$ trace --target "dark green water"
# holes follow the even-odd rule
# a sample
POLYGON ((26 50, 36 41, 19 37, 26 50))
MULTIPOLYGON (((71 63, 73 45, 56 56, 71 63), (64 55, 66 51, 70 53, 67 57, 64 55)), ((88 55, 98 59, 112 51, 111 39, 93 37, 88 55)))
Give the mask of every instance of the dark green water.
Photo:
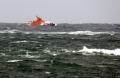
MULTIPOLYGON (((49 27, 42 27, 37 29, 36 27, 31 28, 31 27, 26 28, 23 26, 20 27, 16 26, 11 26, 10 24, 11 28, 6 28, 10 26, 5 27, 1 26, 0 37, 0 78, 120 78, 120 58, 119 54, 120 48, 120 35, 119 33, 113 34, 112 35, 108 33, 102 34, 98 34, 90 35, 93 32, 88 32, 84 31, 89 35, 84 34, 55 34, 49 33, 58 29, 58 30, 63 32, 67 30, 68 31, 76 30, 82 28, 81 30, 89 30, 89 29, 97 31, 99 28, 103 33, 103 29, 102 29, 96 25, 96 27, 90 28, 86 26, 84 29, 84 27, 72 28, 68 26, 63 26, 63 30, 65 27, 66 29, 61 31, 62 27, 57 27, 53 28, 49 27), (50 31, 46 33, 48 34, 43 34, 38 31, 38 30, 46 32, 46 31, 50 31), (37 31, 40 34, 33 33, 32 29, 37 31), (16 29, 20 31, 12 31, 16 29), (108 52, 113 52, 110 54, 106 53, 108 52), (90 51, 94 49, 94 50, 95 51, 91 52, 90 51), (24 33, 21 31, 25 31, 24 33), (30 32, 32 33, 27 33, 30 32)), ((119 31, 113 27, 110 28, 106 27, 104 29, 108 30, 119 31)))

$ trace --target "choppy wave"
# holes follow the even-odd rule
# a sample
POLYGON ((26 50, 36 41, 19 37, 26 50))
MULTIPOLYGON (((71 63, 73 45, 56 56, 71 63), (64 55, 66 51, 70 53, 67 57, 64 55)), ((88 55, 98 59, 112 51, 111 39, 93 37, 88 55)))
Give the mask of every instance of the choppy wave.
POLYGON ((39 32, 32 31, 34 32, 27 31, 13 30, 3 30, 1 31, 0 32, 1 33, 17 33, 30 34, 63 34, 76 35, 80 35, 78 34, 85 35, 90 35, 103 34, 108 34, 113 35, 118 33, 119 35, 119 32, 115 32, 111 31, 112 32, 108 31, 104 32, 100 32, 86 31, 78 31, 64 32, 41 32, 37 31, 39 32))
MULTIPOLYGON (((83 49, 78 50, 64 49, 53 51, 49 50, 51 49, 47 49, 43 50, 43 52, 41 55, 41 52, 31 52, 33 51, 29 52, 24 52, 27 54, 23 55, 18 53, 17 57, 22 58, 27 58, 31 59, 36 58, 34 59, 38 58, 42 58, 40 57, 45 55, 43 54, 44 52, 46 56, 46 54, 49 55, 55 56, 62 55, 76 54, 80 55, 78 54, 82 55, 80 54, 85 55, 101 55, 105 56, 103 55, 108 56, 120 56, 120 49, 118 48, 113 50, 105 49, 98 49, 92 48, 90 49, 85 46, 83 46, 83 49)), ((23 60, 9 60, 6 62, 16 62, 21 61, 23 60)), ((3 55, 0 55, 1 56, 7 57, 8 55, 6 53, 2 54, 4 53, 0 53, 3 55)), ((47 60, 41 60, 43 61, 37 60, 35 60, 40 62, 44 61, 43 62, 47 60)), ((11 56, 13 55, 9 55, 9 57, 11 56)))

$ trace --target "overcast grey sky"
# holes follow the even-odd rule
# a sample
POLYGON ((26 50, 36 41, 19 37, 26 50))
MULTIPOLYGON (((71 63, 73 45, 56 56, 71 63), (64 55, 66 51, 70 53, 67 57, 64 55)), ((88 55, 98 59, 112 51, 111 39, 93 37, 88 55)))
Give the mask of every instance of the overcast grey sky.
POLYGON ((29 21, 30 20, 35 20, 37 15, 46 20, 52 21, 58 23, 120 23, 120 0, 0 0, 0 22, 18 23, 25 23, 29 21))

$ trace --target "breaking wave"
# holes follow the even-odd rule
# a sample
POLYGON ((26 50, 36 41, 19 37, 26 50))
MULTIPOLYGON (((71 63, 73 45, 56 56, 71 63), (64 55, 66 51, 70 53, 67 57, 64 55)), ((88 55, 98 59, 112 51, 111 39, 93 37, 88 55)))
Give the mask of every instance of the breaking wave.
POLYGON ((86 55, 120 55, 120 49, 118 48, 113 50, 103 49, 93 49, 95 48, 90 49, 85 46, 83 46, 83 49, 79 50, 76 51, 76 50, 63 49, 59 52, 60 51, 55 52, 48 50, 50 49, 45 49, 44 52, 49 54, 55 56, 62 54, 69 53, 74 53, 86 55), (62 53, 63 52, 65 53, 62 53))
POLYGON ((100 32, 86 31, 78 31, 64 32, 39 32, 31 31, 33 32, 28 31, 24 31, 16 30, 4 30, 0 31, 0 33, 17 33, 30 34, 63 34, 76 35, 80 35, 78 34, 85 35, 90 35, 103 34, 108 34, 113 35, 118 33, 119 35, 119 32, 115 32, 111 31, 112 32, 108 31, 104 32, 100 32))
POLYGON ((113 50, 103 49, 93 49, 95 48, 91 49, 90 49, 85 46, 84 46, 82 50, 79 50, 79 52, 83 52, 92 53, 96 52, 97 53, 101 53, 110 55, 114 54, 112 55, 120 55, 120 49, 118 49, 118 48, 113 50))

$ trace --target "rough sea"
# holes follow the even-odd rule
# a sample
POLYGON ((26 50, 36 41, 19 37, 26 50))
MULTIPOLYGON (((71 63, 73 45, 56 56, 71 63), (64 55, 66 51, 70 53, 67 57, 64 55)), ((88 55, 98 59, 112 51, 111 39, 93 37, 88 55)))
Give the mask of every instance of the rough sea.
POLYGON ((0 23, 0 78, 120 78, 120 24, 98 24, 100 23, 94 24, 90 23, 78 24, 66 24, 68 23, 59 24, 56 26, 41 26, 37 27, 29 26, 25 24, 13 23, 0 23))

